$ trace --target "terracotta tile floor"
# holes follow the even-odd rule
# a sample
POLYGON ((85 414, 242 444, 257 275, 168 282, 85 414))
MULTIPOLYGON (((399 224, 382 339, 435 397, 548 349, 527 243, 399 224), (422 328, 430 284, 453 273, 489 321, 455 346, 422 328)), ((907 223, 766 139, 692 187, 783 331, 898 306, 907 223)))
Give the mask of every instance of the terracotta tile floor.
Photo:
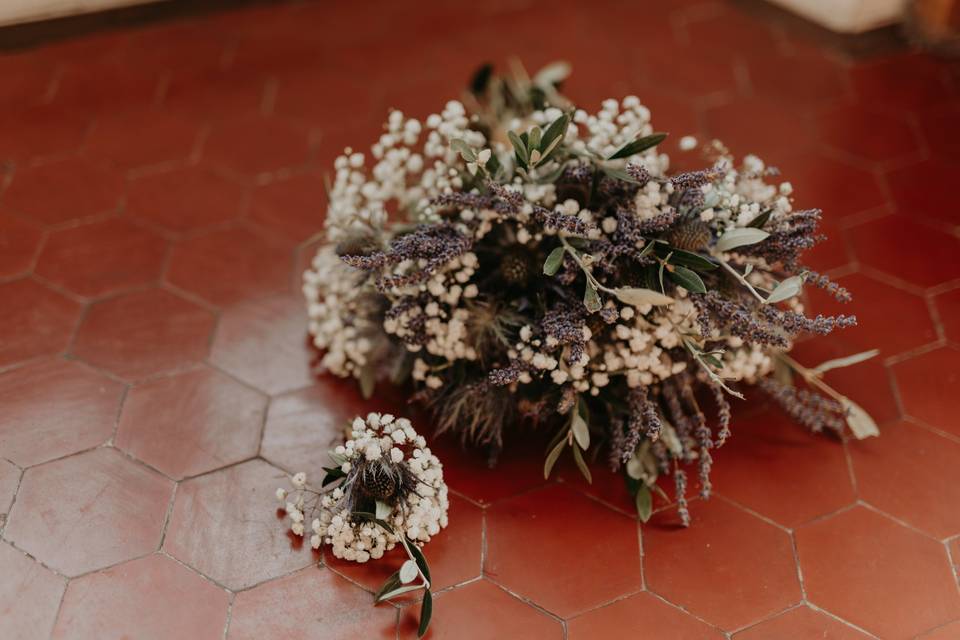
MULTIPOLYGON (((370 594, 400 561, 398 553, 377 565, 357 566, 318 556, 286 533, 272 494, 290 470, 318 471, 343 419, 370 409, 350 383, 312 377, 297 277, 313 251, 324 208, 322 176, 343 145, 370 143, 391 104, 423 116, 455 94, 478 63, 515 53, 532 68, 559 57, 574 64, 567 93, 591 108, 610 94, 635 93, 654 109, 654 122, 674 134, 666 150, 683 134, 723 136, 734 151, 761 151, 795 184, 798 204, 824 207, 831 241, 811 254, 811 263, 853 290, 861 327, 828 339, 799 345, 798 357, 813 362, 876 346, 883 355, 857 369, 830 372, 831 381, 871 410, 885 434, 868 442, 842 442, 806 434, 769 405, 739 411, 732 441, 716 455, 714 500, 692 502, 693 527, 682 531, 667 504, 641 528, 621 481, 598 468, 591 487, 566 467, 550 483, 541 479, 540 440, 516 440, 496 470, 445 441, 437 442, 453 491, 450 528, 428 547, 438 588, 432 638, 732 638, 737 640, 960 638, 960 217, 954 189, 960 172, 960 66, 907 50, 853 58, 792 23, 731 0, 663 2, 505 0, 461 6, 441 0, 410 6, 379 0, 259 6, 86 36, 0 57, 0 638, 406 638, 414 635, 415 597, 372 608, 370 594)), ((378 407, 403 411, 401 394, 383 391, 378 407)), ((828 312, 838 307, 813 292, 812 306, 828 312)))

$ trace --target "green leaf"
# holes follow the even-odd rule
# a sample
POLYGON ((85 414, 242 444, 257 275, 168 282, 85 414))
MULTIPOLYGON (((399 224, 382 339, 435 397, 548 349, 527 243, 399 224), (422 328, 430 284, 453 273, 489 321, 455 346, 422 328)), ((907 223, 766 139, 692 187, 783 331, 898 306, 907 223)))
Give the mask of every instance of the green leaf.
POLYGON ((578 410, 573 412, 571 427, 575 440, 583 450, 588 450, 590 443, 590 439, 589 428, 586 422, 578 410))
POLYGON ((375 603, 385 600, 387 595, 401 587, 400 575, 400 571, 396 571, 387 579, 375 595, 375 603))
POLYGON ((532 83, 537 86, 544 87, 557 85, 568 77, 571 72, 571 65, 565 61, 556 61, 546 65, 537 72, 532 79, 532 83))
POLYGON ((325 466, 324 470, 326 473, 321 484, 321 488, 326 486, 346 476, 346 474, 338 467, 326 468, 325 466))
POLYGON ((390 514, 392 510, 391 506, 381 501, 377 500, 375 503, 375 518, 379 520, 385 520, 390 514))
POLYGON ((431 580, 431 574, 426 559, 421 550, 413 541, 408 538, 406 538, 409 549, 411 553, 414 557, 421 572, 429 583, 431 580))
POLYGON ((544 479, 548 479, 554 466, 567 442, 566 437, 561 437, 561 438, 549 453, 546 458, 544 466, 544 479))
POLYGON ((386 592, 381 595, 379 600, 374 600, 377 602, 396 597, 403 594, 423 589, 423 584, 415 584, 413 585, 408 585, 404 586, 402 585, 396 588, 386 592))
POLYGON ((540 149, 546 158, 558 143, 562 141, 568 128, 570 119, 568 114, 563 114, 549 125, 545 131, 541 140, 540 149))
POLYGON ((591 314, 598 311, 603 307, 596 289, 588 282, 585 289, 584 298, 584 305, 591 314))
POLYGON ((747 226, 754 228, 762 228, 766 223, 769 219, 772 213, 772 209, 768 209, 755 217, 747 226))
POLYGON ((667 133, 655 133, 632 141, 624 145, 607 159, 617 159, 629 157, 646 150, 657 145, 667 137, 667 133))
POLYGON ((875 422, 869 414, 861 407, 847 398, 842 396, 841 403, 847 412, 846 421, 853 435, 858 439, 862 439, 879 435, 879 430, 875 422))
POLYGON ((489 63, 485 63, 476 70, 473 75, 470 82, 470 90, 474 95, 479 96, 485 95, 493 74, 494 66, 489 63))
POLYGON ((370 399, 373 395, 376 384, 376 370, 372 364, 368 364, 361 367, 359 380, 362 396, 366 399, 370 399))
POLYGON ((873 349, 842 358, 828 360, 813 368, 813 370, 821 374, 832 369, 846 367, 871 359, 881 352, 877 349, 873 349))
POLYGON ((793 276, 784 280, 778 284, 766 299, 764 303, 771 304, 783 301, 793 297, 801 292, 803 281, 803 276, 793 276))
POLYGON ((592 484, 592 477, 590 471, 583 458, 582 453, 578 445, 574 444, 573 447, 573 453, 575 462, 582 475, 585 477, 588 482, 592 484))
POLYGON ((694 293, 706 293, 706 288, 700 277, 692 270, 682 266, 676 265, 672 271, 668 271, 669 278, 684 288, 694 293))
POLYGON ((508 130, 507 135, 514 149, 518 164, 523 168, 526 169, 528 165, 528 157, 525 143, 518 137, 516 133, 508 130))
POLYGON ((545 275, 552 276, 556 274, 563 262, 564 255, 565 251, 564 247, 560 246, 551 251, 543 265, 543 272, 545 275))
POLYGON ((470 162, 477 162, 477 157, 476 152, 462 139, 457 138, 450 141, 450 147, 454 150, 458 152, 463 160, 470 162))
POLYGON ((529 131, 528 144, 528 149, 533 150, 540 150, 540 146, 542 135, 542 131, 539 126, 535 126, 529 131))
POLYGON ((621 169, 610 167, 606 167, 601 165, 600 168, 605 175, 613 179, 634 184, 642 184, 625 171, 621 169))
POLYGON ((763 241, 771 234, 761 229, 750 227, 733 228, 725 233, 718 240, 716 244, 716 250, 721 252, 728 251, 743 246, 755 244, 763 241))
POLYGON ((429 589, 425 591, 425 592, 422 604, 421 603, 420 620, 418 630, 418 638, 422 638, 427 632, 432 616, 432 595, 429 589))
POLYGON ((416 562, 413 560, 406 560, 403 564, 398 572, 400 582, 403 584, 408 584, 415 580, 419 574, 419 571, 416 562))
POLYGON ((654 242, 654 252, 660 257, 665 259, 669 256, 668 261, 672 264, 677 264, 702 272, 713 271, 720 266, 707 258, 698 254, 673 247, 668 244, 659 242, 654 242))
POLYGON ((712 366, 718 369, 722 369, 724 365, 723 365, 722 361, 712 354, 705 353, 700 357, 706 362, 712 366))
POLYGON ((645 484, 641 484, 638 489, 635 495, 635 504, 639 518, 644 523, 648 521, 652 512, 652 495, 649 487, 645 484))
POLYGON ((615 289, 615 293, 618 299, 627 304, 635 306, 651 305, 655 306, 672 304, 675 300, 670 297, 653 290, 644 288, 623 287, 615 289))

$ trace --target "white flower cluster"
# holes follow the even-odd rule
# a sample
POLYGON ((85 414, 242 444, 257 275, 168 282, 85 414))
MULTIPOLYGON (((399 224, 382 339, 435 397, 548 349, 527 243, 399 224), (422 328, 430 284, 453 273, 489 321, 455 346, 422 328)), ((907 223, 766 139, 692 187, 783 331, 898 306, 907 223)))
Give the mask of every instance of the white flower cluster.
POLYGON ((291 480, 296 492, 290 494, 284 489, 277 489, 277 498, 284 503, 293 534, 305 536, 308 501, 315 514, 310 526, 312 547, 318 549, 323 544, 329 545, 335 557, 361 562, 379 558, 399 542, 398 534, 418 543, 426 543, 448 524, 448 490, 443 478, 443 466, 407 418, 396 418, 391 414, 369 413, 366 418, 356 418, 352 425, 351 438, 331 451, 331 456, 339 465, 344 480, 332 490, 318 492, 308 488, 305 473, 296 473, 291 480), (354 519, 349 496, 361 492, 372 464, 388 469, 391 478, 400 478, 407 473, 415 485, 404 492, 390 507, 389 514, 379 516, 391 526, 390 532, 367 518, 354 519))

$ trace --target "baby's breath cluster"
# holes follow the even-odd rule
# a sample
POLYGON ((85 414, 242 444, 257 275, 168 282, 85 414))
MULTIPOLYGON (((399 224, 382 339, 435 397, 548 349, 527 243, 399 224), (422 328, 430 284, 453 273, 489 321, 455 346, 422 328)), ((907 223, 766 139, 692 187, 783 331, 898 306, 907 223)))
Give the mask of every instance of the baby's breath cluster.
MULTIPOLYGON (((551 423, 557 434, 545 467, 548 474, 559 453, 568 448, 587 476, 585 457, 605 448, 613 468, 626 467, 639 497, 649 492, 656 477, 692 462, 698 466, 702 496, 709 497, 711 452, 730 436, 730 397, 741 397, 735 385, 756 383, 777 369, 779 382, 795 374, 814 387, 816 376, 784 355, 802 333, 824 334, 856 323, 851 315, 805 317, 801 294, 804 283, 823 288, 845 303, 850 293, 802 264, 803 252, 823 239, 818 230, 820 210, 793 210, 793 186, 755 155, 737 161, 720 142, 681 138, 680 150, 703 155, 704 169, 673 174, 648 110, 638 96, 604 100, 596 113, 574 107, 558 93, 559 66, 529 76, 497 78, 486 71, 473 80, 471 93, 421 121, 393 110, 368 155, 349 148, 336 161, 326 223, 330 244, 322 248, 303 279, 314 343, 324 352, 321 367, 337 375, 357 377, 369 393, 377 382, 412 380, 418 398, 433 408, 440 428, 500 451, 505 430, 524 422, 551 423)), ((317 535, 334 545, 335 553, 374 557, 393 543, 337 515, 338 496, 329 495, 317 535)), ((361 428, 349 455, 389 454, 381 426, 369 445, 361 428)), ((436 528, 412 503, 407 506, 407 533, 413 539, 436 528)), ((835 391, 817 387, 833 404, 804 400, 804 412, 849 407, 835 391)), ((837 426, 843 421, 806 418, 804 423, 837 426)), ((687 476, 676 472, 681 504, 687 476)), ((776 399, 800 397, 778 389, 776 399)))

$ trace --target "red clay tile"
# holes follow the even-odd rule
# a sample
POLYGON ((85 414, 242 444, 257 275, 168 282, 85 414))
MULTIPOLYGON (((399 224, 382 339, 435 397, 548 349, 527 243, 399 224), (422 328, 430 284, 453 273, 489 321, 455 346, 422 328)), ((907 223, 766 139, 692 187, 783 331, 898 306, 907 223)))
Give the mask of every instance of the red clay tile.
MULTIPOLYGON (((825 202, 828 209, 817 228, 828 239, 803 252, 802 263, 806 266, 822 273, 851 264, 852 255, 840 226, 841 218, 835 215, 831 215, 829 202, 825 202)), ((809 204, 813 204, 815 195, 809 193, 810 197, 805 200, 809 204)))
POLYGON ((106 442, 113 433, 124 389, 123 385, 95 372, 79 363, 56 358, 40 360, 0 374, 0 450, 3 456, 23 467, 27 467, 93 447, 106 442))
POLYGON ((243 228, 233 228, 209 232, 204 235, 182 241, 174 245, 166 278, 173 285, 195 294, 216 305, 225 306, 289 288, 291 257, 288 249, 250 230, 243 228))
POLYGON ((265 89, 265 79, 245 73, 231 72, 213 72, 196 76, 190 73, 186 76, 175 76, 166 91, 163 104, 164 108, 174 113, 211 121, 240 116, 254 115, 260 111, 265 89))
POLYGON ((734 419, 732 426, 733 436, 725 445, 714 453, 715 464, 712 473, 714 491, 787 527, 792 527, 852 503, 856 498, 851 482, 842 443, 826 434, 812 434, 778 410, 771 409, 740 419, 734 419))
POLYGON ((397 610, 388 604, 374 607, 370 594, 322 567, 310 567, 283 578, 269 582, 238 594, 232 608, 228 635, 229 640, 258 640, 269 637, 336 638, 396 638, 397 610))
POLYGON ((66 581, 8 544, 0 542, 0 575, 4 576, 0 584, 0 637, 11 640, 29 640, 48 637, 53 627, 62 595, 66 586, 66 581))
POLYGON ((201 73, 214 72, 223 66, 229 38, 217 31, 206 28, 196 20, 171 20, 148 25, 129 32, 129 37, 122 48, 118 47, 121 64, 131 69, 156 69, 169 71, 179 77, 187 74, 194 76, 201 73))
POLYGON ((85 148, 86 154, 124 169, 134 169, 171 161, 186 161, 196 147, 200 129, 196 122, 177 115, 153 110, 141 110, 117 116, 105 116, 96 122, 89 135, 89 140, 85 148))
POLYGON ((229 308, 223 313, 212 349, 211 362, 241 380, 271 395, 278 394, 306 387, 314 381, 309 362, 314 356, 306 335, 306 317, 301 299, 290 295, 277 295, 229 308))
MULTIPOLYGON (((481 554, 483 546, 483 515, 481 509, 461 497, 450 495, 449 525, 423 548, 430 567, 432 591, 440 591, 481 576, 481 554)), ((359 563, 338 559, 327 548, 323 551, 325 565, 372 592, 376 592, 393 572, 398 570, 407 557, 402 548, 395 548, 377 562, 359 563)), ((405 602, 420 598, 422 594, 417 592, 399 597, 398 602, 405 602)))
POLYGON ((507 588, 559 616, 570 617, 642 588, 637 523, 561 485, 556 485, 499 502, 487 510, 487 553, 484 563, 484 574, 507 588), (572 548, 577 550, 575 562, 558 563, 556 559, 566 557, 572 548), (531 571, 530 566, 552 567, 551 572, 531 571))
POLYGON ((781 159, 812 147, 816 143, 809 117, 795 111, 786 110, 776 101, 759 97, 738 100, 706 110, 704 116, 710 138, 717 138, 739 156, 751 153, 760 156, 769 164, 777 166, 781 159))
MULTIPOLYGON (((636 513, 635 499, 628 490, 623 471, 612 472, 603 461, 591 465, 591 481, 588 482, 576 465, 568 451, 562 460, 557 462, 553 472, 555 476, 574 488, 607 504, 631 517, 635 517, 636 513)), ((669 498, 665 499, 657 493, 653 492, 653 506, 655 510, 672 503, 673 480, 663 475, 660 480, 659 484, 669 498)), ((529 461, 537 458, 528 457, 529 461)), ((530 465, 535 467, 540 465, 530 465)))
POLYGON ((43 233, 39 228, 32 224, 8 214, 0 213, 0 279, 25 273, 32 267, 43 233))
POLYGON ((800 528, 795 534, 807 597, 810 602, 878 636, 892 640, 909 637, 960 616, 960 597, 942 545, 908 529, 863 506, 800 528))
POLYGON ((115 449, 106 447, 51 462, 26 470, 4 534, 7 539, 51 567, 67 575, 74 576, 148 553, 158 546, 173 487, 172 482, 128 459, 115 449))
POLYGON ((745 52, 763 55, 767 55, 778 50, 780 38, 775 33, 771 22, 746 12, 734 10, 714 10, 712 11, 690 12, 685 17, 683 28, 687 40, 696 45, 709 42, 713 53, 719 56, 727 56, 733 63, 739 55, 745 52))
POLYGON ((866 105, 843 105, 820 113, 815 117, 821 143, 854 157, 858 157, 866 161, 887 161, 910 156, 917 154, 920 148, 918 138, 913 128, 902 114, 884 111, 866 105))
POLYGON ((768 620, 733 635, 733 640, 811 640, 815 639, 828 640, 865 640, 870 637, 855 628, 824 613, 805 606, 799 606, 768 620))
POLYGON ((138 177, 129 183, 126 211, 132 216, 176 233, 183 233, 231 221, 240 215, 245 198, 246 189, 237 183, 224 177, 207 167, 190 166, 159 173, 153 173, 138 177))
MULTIPOLYGON (((279 80, 274 107, 275 113, 295 120, 324 127, 337 126, 351 122, 368 122, 374 115, 376 104, 376 96, 359 76, 339 66, 328 69, 317 70, 311 69, 283 76, 279 80)), ((457 96, 456 92, 445 95, 449 99, 457 96)), ((402 109, 402 105, 391 105, 402 109)), ((443 101, 434 104, 442 105, 443 101)))
POLYGON ((960 444, 907 422, 901 422, 882 429, 880 437, 850 443, 850 452, 861 498, 881 510, 937 538, 946 538, 960 533, 960 512, 956 507, 960 502, 960 471, 955 463, 960 457, 960 444))
POLYGON ((960 350, 953 347, 946 346, 908 359, 893 365, 892 369, 906 414, 917 418, 934 427, 960 435, 960 422, 957 418, 956 405, 957 394, 960 389, 960 350))
POLYGON ((21 470, 12 463, 4 459, 0 459, 0 530, 6 521, 7 511, 11 505, 19 485, 21 474, 21 470))
POLYGON ((715 498, 706 502, 698 501, 691 505, 692 525, 686 529, 678 529, 674 512, 661 512, 643 529, 644 563, 647 588, 704 620, 726 630, 742 627, 799 602, 801 595, 790 537, 787 533, 733 506, 721 499, 715 498))
POLYGON ((956 571, 959 581, 960 579, 960 536, 952 540, 948 545, 948 549, 956 571))
POLYGON ((251 203, 250 218, 257 223, 279 232, 296 242, 302 242, 322 231, 326 202, 325 188, 323 175, 332 173, 332 167, 324 167, 322 171, 306 173, 269 183, 254 190, 251 203))
POLYGON ((89 127, 89 120, 70 111, 71 110, 48 105, 31 105, 7 111, 0 125, 0 159, 24 161, 76 150, 81 144, 89 127))
POLYGON ((80 296, 95 297, 149 283, 158 279, 167 249, 167 243, 154 233, 121 219, 112 219, 50 233, 36 264, 36 274, 80 296))
POLYGON ((932 630, 917 637, 917 640, 954 640, 960 636, 960 620, 958 620, 932 630))
POLYGON ((253 457, 257 454, 266 406, 266 399, 262 394, 239 383, 218 371, 205 367, 170 377, 147 382, 132 388, 125 399, 115 442, 116 446, 175 479, 198 474, 253 457))
POLYGON ((656 47, 646 52, 639 61, 643 71, 643 76, 648 83, 673 91, 688 98, 700 98, 712 95, 737 91, 737 81, 733 65, 727 60, 714 54, 708 49, 693 47, 686 49, 682 57, 676 55, 676 51, 666 47, 656 47))
MULTIPOLYGON (((559 621, 553 619, 486 580, 479 580, 462 587, 434 596, 434 609, 428 637, 432 640, 485 640, 489 638, 522 638, 526 640, 560 640, 563 636, 563 630, 559 621)), ((415 638, 421 605, 415 604, 401 610, 400 629, 402 638, 415 638)))
MULTIPOLYGON (((656 130, 667 132, 674 143, 678 142, 680 138, 686 135, 702 135, 698 112, 690 103, 677 97, 654 86, 640 88, 637 94, 643 104, 649 108, 652 114, 651 122, 656 130)), ((672 148, 669 150, 672 167, 682 156, 672 148)))
POLYGON ((845 99, 849 93, 849 82, 846 71, 839 65, 820 54, 803 53, 792 56, 761 51, 754 55, 749 56, 747 63, 750 82, 757 94, 775 99, 783 103, 788 109, 800 109, 835 103, 845 99))
POLYGON ((885 206, 886 202, 876 174, 842 161, 824 155, 819 150, 788 157, 777 164, 782 171, 780 180, 790 182, 794 188, 795 210, 803 208, 818 208, 823 210, 824 216, 836 219, 885 206))
POLYGON ((856 93, 862 102, 907 110, 923 108, 945 100, 953 95, 948 88, 946 69, 935 58, 919 54, 908 53, 895 55, 865 62, 854 66, 851 70, 852 81, 856 93))
POLYGON ((960 261, 954 259, 960 250, 960 239, 914 221, 903 215, 893 215, 859 225, 846 232, 858 260, 893 277, 920 287, 931 287, 960 277, 960 261), (891 256, 896 256, 896 260, 891 260, 891 256))
MULTIPOLYGON (((267 460, 292 472, 305 471, 310 478, 317 479, 324 466, 329 466, 326 452, 344 439, 347 427, 354 417, 365 414, 370 409, 368 402, 363 399, 355 381, 326 376, 322 376, 312 385, 301 390, 274 397, 271 401, 265 424, 260 454, 267 460)), ((388 411, 378 400, 377 411, 388 411)))
POLYGON ((951 187, 955 181, 958 170, 956 166, 937 159, 931 159, 919 163, 911 164, 888 173, 886 179, 899 212, 908 217, 919 216, 952 225, 960 225, 960 215, 951 203, 954 197, 951 187))
POLYGON ((164 371, 183 367, 206 357, 211 333, 215 324, 214 314, 165 290, 151 289, 128 294, 92 304, 80 327, 72 351, 74 355, 92 364, 129 379, 144 377, 164 371))
POLYGON ((960 160, 960 133, 955 125, 960 119, 960 101, 955 101, 949 103, 939 104, 928 109, 923 110, 915 114, 919 122, 927 143, 933 153, 942 159, 955 164, 960 160))
POLYGON ((283 169, 294 169, 305 165, 309 158, 310 138, 308 129, 287 119, 272 117, 244 117, 213 126, 204 147, 204 157, 216 164, 244 176, 251 177, 283 169))
POLYGON ((56 92, 53 98, 53 104, 84 114, 103 114, 143 109, 155 103, 160 89, 163 73, 158 70, 140 68, 131 69, 120 64, 114 59, 95 60, 81 58, 67 62, 58 77, 56 92))
POLYGON ((228 593, 170 558, 158 553, 75 579, 67 587, 52 639, 121 637, 138 638, 189 638, 198 640, 222 638, 227 617, 228 593))
POLYGON ((46 164, 25 168, 17 171, 10 185, 3 194, 2 203, 40 223, 52 225, 111 212, 117 209, 120 204, 124 189, 122 177, 118 172, 101 167, 84 158, 73 157, 46 164))
POLYGON ((624 637, 643 638, 653 633, 676 640, 718 640, 725 637, 719 630, 668 604, 650 593, 640 593, 576 617, 567 623, 569 640, 586 640, 602 637, 624 637))
POLYGON ((21 279, 0 284, 0 298, 5 304, 4 313, 0 314, 0 333, 5 339, 0 344, 0 367, 35 357, 60 352, 66 347, 80 312, 79 304, 30 279, 21 279))
POLYGON ((960 287, 951 291, 938 295, 934 299, 940 322, 947 338, 956 342, 960 342, 960 287))
POLYGON ((54 85, 57 71, 55 64, 45 59, 35 51, 29 51, 20 53, 5 52, 0 59, 0 73, 6 80, 0 88, 0 103, 5 107, 39 103, 47 96, 54 85))
POLYGON ((281 576, 309 565, 316 560, 309 547, 297 538, 297 549, 283 520, 277 516, 276 487, 289 486, 288 475, 261 460, 253 460, 181 482, 178 489, 163 548, 177 559, 232 590, 241 590, 269 579, 281 576))
POLYGON ((880 358, 886 358, 933 342, 938 338, 926 302, 919 297, 861 274, 852 274, 835 280, 849 290, 854 297, 852 302, 842 303, 836 301, 823 291, 810 287, 805 288, 810 300, 807 315, 822 314, 826 315, 851 314, 857 317, 857 326, 838 330, 826 338, 815 338, 836 344, 847 355, 876 348, 881 350, 880 358))

